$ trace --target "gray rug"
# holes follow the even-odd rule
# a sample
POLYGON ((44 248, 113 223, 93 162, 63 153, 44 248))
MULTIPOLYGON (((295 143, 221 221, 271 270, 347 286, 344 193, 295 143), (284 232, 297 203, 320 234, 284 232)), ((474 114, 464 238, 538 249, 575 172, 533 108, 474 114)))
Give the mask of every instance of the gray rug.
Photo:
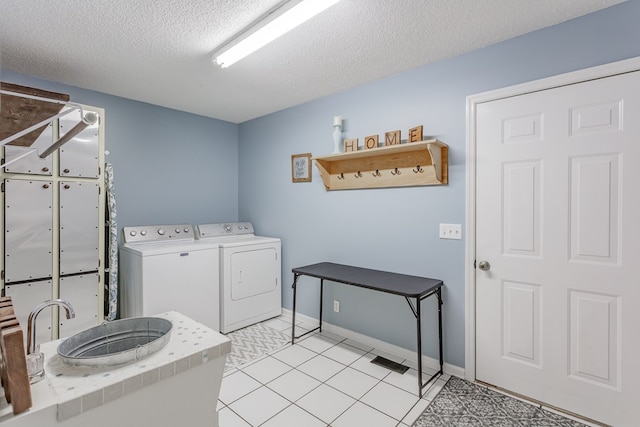
POLYGON ((584 424, 574 421, 536 406, 502 394, 483 386, 477 385, 456 377, 451 377, 443 388, 413 425, 413 427, 452 426, 485 426, 560 427, 585 427, 584 424))
POLYGON ((258 358, 272 351, 282 347, 290 341, 289 335, 283 333, 262 323, 258 323, 227 334, 226 335, 231 341, 231 351, 227 356, 225 367, 225 371, 241 366, 258 358))

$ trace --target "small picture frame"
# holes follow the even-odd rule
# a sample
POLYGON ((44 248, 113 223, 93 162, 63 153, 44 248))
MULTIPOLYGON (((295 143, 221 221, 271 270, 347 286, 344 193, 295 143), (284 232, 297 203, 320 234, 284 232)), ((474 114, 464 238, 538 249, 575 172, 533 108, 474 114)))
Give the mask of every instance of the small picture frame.
POLYGON ((295 154, 291 156, 292 178, 292 182, 312 182, 312 174, 311 153, 305 153, 303 154, 295 154))

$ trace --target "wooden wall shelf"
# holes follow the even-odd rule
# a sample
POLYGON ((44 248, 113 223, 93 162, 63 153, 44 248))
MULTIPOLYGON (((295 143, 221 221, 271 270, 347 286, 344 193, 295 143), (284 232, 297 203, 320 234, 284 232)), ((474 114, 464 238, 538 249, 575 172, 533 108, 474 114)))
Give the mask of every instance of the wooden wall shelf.
POLYGON ((448 146, 435 139, 418 142, 406 143, 372 149, 335 154, 313 158, 327 190, 357 189, 436 185, 448 184, 448 146))

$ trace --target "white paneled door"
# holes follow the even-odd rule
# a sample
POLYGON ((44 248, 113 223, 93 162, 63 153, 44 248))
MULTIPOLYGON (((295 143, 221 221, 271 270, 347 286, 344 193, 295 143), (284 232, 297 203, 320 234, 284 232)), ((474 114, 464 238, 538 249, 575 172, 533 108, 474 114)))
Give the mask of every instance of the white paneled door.
POLYGON ((476 378, 480 380, 601 422, 618 426, 638 425, 640 382, 640 89, 640 72, 634 72, 478 104, 476 111, 476 259, 476 378))

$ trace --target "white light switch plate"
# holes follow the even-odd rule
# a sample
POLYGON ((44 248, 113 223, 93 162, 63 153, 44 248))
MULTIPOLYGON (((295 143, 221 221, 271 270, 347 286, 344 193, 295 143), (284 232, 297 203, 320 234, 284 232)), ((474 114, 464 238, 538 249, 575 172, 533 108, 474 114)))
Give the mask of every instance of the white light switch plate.
POLYGON ((439 235, 440 239, 449 239, 462 240, 462 233, 461 224, 439 224, 439 235))

